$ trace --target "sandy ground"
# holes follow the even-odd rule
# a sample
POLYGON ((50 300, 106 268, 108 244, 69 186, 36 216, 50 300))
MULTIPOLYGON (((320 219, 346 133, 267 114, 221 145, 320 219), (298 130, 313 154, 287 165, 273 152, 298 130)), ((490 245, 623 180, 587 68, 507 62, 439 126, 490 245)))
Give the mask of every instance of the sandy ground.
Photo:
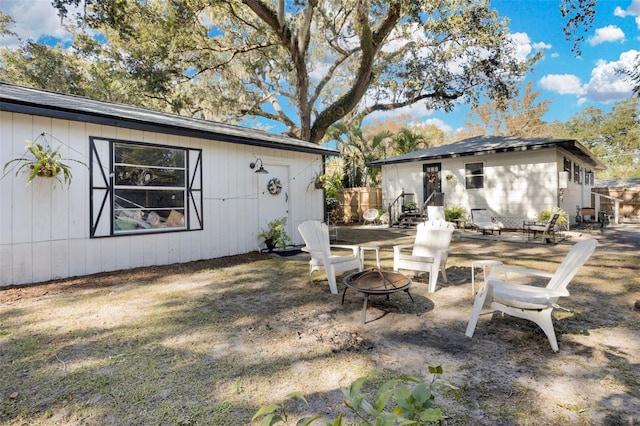
MULTIPOLYGON (((254 390, 255 403, 272 403, 293 390, 303 392, 311 405, 295 405, 294 418, 316 412, 331 420, 344 410, 340 389, 373 369, 391 374, 427 374, 427 366, 442 365, 445 379, 461 389, 462 399, 439 398, 451 424, 511 425, 516 424, 550 424, 640 425, 640 312, 632 306, 640 297, 640 227, 570 232, 569 239, 558 244, 529 243, 521 234, 510 233, 500 236, 484 236, 468 231, 455 233, 448 271, 449 283, 439 283, 436 293, 428 293, 425 277, 416 276, 411 291, 416 305, 403 293, 370 299, 366 324, 362 324, 362 295, 348 290, 341 305, 343 286, 339 279, 339 295, 329 295, 327 282, 318 272, 312 285, 306 278, 307 258, 304 254, 273 259, 292 264, 299 278, 279 277, 265 278, 270 290, 259 295, 260 300, 228 298, 216 300, 216 309, 225 309, 224 304, 241 303, 233 308, 246 311, 261 321, 234 324, 234 331, 208 349, 217 356, 232 354, 238 359, 283 359, 290 364, 290 377, 280 382, 271 382, 271 389, 254 390), (464 335, 474 299, 470 287, 471 259, 499 259, 508 263, 553 269, 575 241, 592 236, 601 241, 597 251, 570 286, 571 297, 562 300, 563 307, 554 318, 561 351, 554 353, 544 335, 533 323, 489 312, 482 315, 472 340, 464 335), (324 353, 335 354, 328 361, 324 353), (622 256, 622 267, 615 265, 622 256)), ((210 282, 221 282, 214 277, 202 280, 203 268, 211 275, 228 267, 235 274, 270 255, 254 254, 163 268, 149 268, 103 275, 92 281, 97 287, 116 284, 118 289, 147 275, 172 276, 171 287, 214 300, 210 282)), ((90 297, 91 288, 83 280, 69 280, 48 284, 0 291, 0 301, 15 310, 25 309, 34 304, 43 309, 72 292, 83 291, 90 297)), ((383 268, 391 268, 393 244, 412 243, 414 230, 387 230, 376 227, 344 227, 339 230, 340 243, 365 243, 380 246, 383 268)), ((98 321, 109 321, 128 309, 125 305, 116 309, 93 313, 98 321)), ((144 301, 131 301, 133 310, 142 308, 144 301)), ((373 266, 373 254, 367 251, 367 266, 373 266)), ((482 273, 476 269, 476 284, 482 281, 482 273)))

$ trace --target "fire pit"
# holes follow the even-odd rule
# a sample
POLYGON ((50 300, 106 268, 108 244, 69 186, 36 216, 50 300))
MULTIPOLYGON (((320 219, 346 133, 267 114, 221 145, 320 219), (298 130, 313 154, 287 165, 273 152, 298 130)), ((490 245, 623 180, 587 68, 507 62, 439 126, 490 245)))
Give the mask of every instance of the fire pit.
POLYGON ((386 295, 388 301, 390 294, 400 291, 406 292, 415 306, 415 302, 409 291, 412 281, 407 277, 397 272, 383 271, 373 268, 372 269, 348 275, 343 280, 345 287, 342 298, 342 304, 344 304, 344 300, 347 289, 351 288, 364 294, 363 317, 362 323, 366 324, 366 312, 369 295, 386 295))

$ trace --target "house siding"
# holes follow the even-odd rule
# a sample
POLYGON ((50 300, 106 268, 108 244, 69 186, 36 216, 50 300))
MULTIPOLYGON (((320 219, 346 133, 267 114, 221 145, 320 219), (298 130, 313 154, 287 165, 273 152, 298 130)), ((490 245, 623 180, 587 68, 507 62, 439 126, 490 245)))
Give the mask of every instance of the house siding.
MULTIPOLYGON (((563 170, 563 161, 565 156, 583 167, 589 168, 573 156, 556 148, 468 156, 382 165, 384 205, 393 201, 402 191, 415 194, 415 200, 420 204, 424 202, 422 164, 441 163, 442 190, 445 195, 445 206, 462 206, 469 214, 471 209, 477 208, 486 209, 510 228, 521 228, 523 220, 535 218, 539 211, 558 207, 558 172, 563 170), (484 189, 465 189, 465 164, 482 162, 484 166, 484 189), (447 174, 455 178, 450 184, 446 179, 447 174)), ((564 197, 560 206, 574 219, 575 205, 586 205, 584 198, 584 184, 575 184, 571 175, 568 187, 564 192, 564 197)))
POLYGON ((322 156, 317 154, 215 141, 189 137, 17 113, 0 110, 0 165, 24 153, 26 140, 33 140, 43 132, 53 136, 52 145, 63 144, 62 156, 89 163, 89 138, 94 137, 202 149, 204 230, 97 238, 90 238, 90 206, 89 169, 72 162, 73 181, 69 187, 52 179, 37 179, 25 187, 26 175, 9 172, 0 180, 0 286, 30 283, 137 267, 170 264, 245 253, 258 249, 260 242, 257 236, 264 224, 259 222, 260 197, 266 193, 266 188, 258 187, 258 176, 249 167, 249 163, 260 157, 268 171, 270 164, 287 165, 289 177, 287 194, 281 193, 277 197, 288 197, 288 232, 296 246, 303 243, 296 226, 304 220, 323 218, 323 192, 306 189, 314 173, 322 167, 322 156))

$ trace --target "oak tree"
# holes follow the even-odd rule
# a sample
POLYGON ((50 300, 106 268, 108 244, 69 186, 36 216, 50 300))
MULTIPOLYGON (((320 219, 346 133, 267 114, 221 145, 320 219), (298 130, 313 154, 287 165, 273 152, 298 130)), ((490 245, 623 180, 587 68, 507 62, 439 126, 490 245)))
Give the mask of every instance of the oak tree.
POLYGON ((385 0, 304 1, 262 0, 54 0, 54 4, 63 16, 68 15, 68 5, 84 5, 77 24, 98 33, 111 48, 105 48, 102 54, 112 54, 114 66, 127 73, 150 98, 173 100, 179 97, 181 110, 196 116, 229 120, 254 117, 285 125, 287 134, 319 144, 331 125, 341 120, 424 102, 428 108, 451 109, 458 101, 476 101, 481 93, 492 99, 513 97, 518 83, 530 64, 517 59, 505 20, 501 19, 486 1, 444 0, 406 0, 389 2, 385 0))

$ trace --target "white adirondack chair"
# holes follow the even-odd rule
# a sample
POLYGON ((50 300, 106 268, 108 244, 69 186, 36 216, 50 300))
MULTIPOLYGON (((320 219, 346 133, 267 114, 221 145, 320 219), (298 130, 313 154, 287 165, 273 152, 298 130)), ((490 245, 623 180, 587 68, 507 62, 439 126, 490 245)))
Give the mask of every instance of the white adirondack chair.
POLYGON ((485 308, 491 308, 513 316, 526 319, 534 322, 544 331, 554 352, 559 350, 551 316, 553 308, 557 306, 557 301, 560 297, 569 296, 567 285, 593 253, 597 245, 597 240, 589 239, 574 245, 554 273, 504 266, 493 266, 485 286, 478 293, 474 303, 473 312, 465 333, 469 337, 473 336, 481 310, 485 308), (497 279, 499 272, 511 274, 522 274, 550 278, 546 287, 517 284, 497 279))
POLYGON ((403 269, 424 272, 429 272, 429 283, 428 292, 434 292, 436 287, 438 275, 438 271, 441 271, 443 280, 446 284, 448 281, 446 274, 446 266, 451 238, 456 225, 445 221, 437 220, 435 221, 428 221, 418 224, 414 244, 408 245, 398 245, 394 246, 394 272, 403 269), (408 253, 408 249, 411 249, 411 254, 408 253))
POLYGON ((494 231, 498 231, 499 236, 504 226, 500 221, 493 220, 486 209, 471 209, 472 226, 476 227, 478 231, 482 231, 483 235, 488 231, 489 231, 493 234, 494 231))
POLYGON ((429 221, 439 220, 444 221, 445 219, 445 214, 444 207, 442 206, 427 206, 427 217, 429 221))
POLYGON ((309 279, 312 281, 312 273, 317 270, 325 270, 327 275, 331 293, 338 294, 336 279, 336 273, 352 270, 362 270, 359 252, 359 246, 355 245, 330 245, 328 226, 322 222, 316 221, 304 221, 297 227, 304 240, 306 245, 302 250, 311 254, 309 279), (352 252, 346 255, 331 254, 331 248, 347 250, 352 252))

